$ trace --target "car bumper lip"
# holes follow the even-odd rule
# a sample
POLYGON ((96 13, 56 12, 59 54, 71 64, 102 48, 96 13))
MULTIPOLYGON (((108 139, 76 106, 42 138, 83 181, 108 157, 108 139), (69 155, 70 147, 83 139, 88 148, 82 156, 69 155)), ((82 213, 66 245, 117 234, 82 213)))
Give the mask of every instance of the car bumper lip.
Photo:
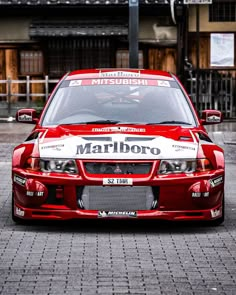
POLYGON ((217 205, 213 208, 201 210, 187 210, 169 211, 153 210, 121 211, 110 211, 88 210, 80 210, 62 209, 56 208, 52 210, 37 208, 26 208, 16 204, 14 206, 14 211, 16 216, 23 219, 36 220, 60 220, 83 219, 148 219, 166 220, 173 221, 196 221, 213 220, 222 217, 222 204, 217 205), (105 216, 101 216, 100 212, 105 212, 106 214, 105 216), (112 214, 108 214, 109 212, 112 214))

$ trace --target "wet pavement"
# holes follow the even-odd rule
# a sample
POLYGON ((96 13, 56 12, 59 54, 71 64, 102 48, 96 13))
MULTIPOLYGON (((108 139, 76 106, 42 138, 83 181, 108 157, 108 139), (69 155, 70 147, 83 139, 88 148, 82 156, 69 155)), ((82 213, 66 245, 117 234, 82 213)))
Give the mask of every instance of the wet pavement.
POLYGON ((236 172, 236 123, 227 122, 220 125, 208 127, 210 137, 225 149, 226 159, 226 215, 225 222, 220 226, 214 227, 191 223, 145 222, 110 222, 86 221, 54 223, 50 222, 32 222, 28 224, 15 224, 11 218, 11 154, 13 147, 24 140, 34 125, 18 124, 20 123, 0 123, 0 177, 1 181, 0 192, 0 295, 27 295, 32 294, 43 295, 62 294, 75 295, 121 295, 125 294, 140 295, 236 295, 236 200, 235 196, 236 186, 235 178, 236 172))

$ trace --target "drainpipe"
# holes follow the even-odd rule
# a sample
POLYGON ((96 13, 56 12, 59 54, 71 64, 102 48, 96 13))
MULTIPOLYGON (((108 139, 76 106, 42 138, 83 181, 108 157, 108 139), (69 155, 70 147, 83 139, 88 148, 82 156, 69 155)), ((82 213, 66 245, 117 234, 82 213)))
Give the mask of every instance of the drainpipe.
POLYGON ((138 68, 139 64, 139 58, 138 54, 139 48, 139 43, 138 39, 139 35, 139 0, 129 0, 129 67, 132 68, 138 68))
POLYGON ((196 46, 197 44, 196 53, 196 107, 198 111, 200 111, 199 106, 199 72, 200 54, 200 22, 199 9, 199 5, 196 4, 196 40, 197 38, 196 46))

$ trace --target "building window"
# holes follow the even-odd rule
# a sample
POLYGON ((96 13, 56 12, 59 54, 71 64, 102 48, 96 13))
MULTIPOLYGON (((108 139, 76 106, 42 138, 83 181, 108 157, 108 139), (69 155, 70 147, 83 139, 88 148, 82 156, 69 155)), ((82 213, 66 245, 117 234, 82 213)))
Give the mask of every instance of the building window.
MULTIPOLYGON (((129 68, 129 51, 127 50, 118 50, 116 53, 116 67, 119 68, 129 68)), ((138 66, 139 68, 143 68, 143 52, 141 51, 139 51, 138 62, 138 66)))
POLYGON ((209 21, 212 22, 235 22, 236 20, 236 4, 235 0, 228 1, 224 1, 216 0, 210 5, 209 6, 209 21))
POLYGON ((20 73, 23 75, 38 75, 43 73, 43 55, 42 51, 28 51, 25 50, 20 52, 20 73))
POLYGON ((84 37, 86 38, 51 38, 48 42, 48 68, 50 77, 59 78, 67 72, 72 70, 92 68, 106 68, 111 66, 111 57, 112 39, 108 38, 94 38, 96 37, 90 38, 84 37))

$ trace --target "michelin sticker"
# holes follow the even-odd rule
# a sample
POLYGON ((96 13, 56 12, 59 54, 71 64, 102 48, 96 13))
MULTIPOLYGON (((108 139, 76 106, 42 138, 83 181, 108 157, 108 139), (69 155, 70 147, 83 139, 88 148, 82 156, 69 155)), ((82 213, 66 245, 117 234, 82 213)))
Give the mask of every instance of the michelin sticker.
POLYGON ((133 218, 137 217, 137 212, 135 211, 98 211, 98 217, 100 218, 117 217, 129 217, 133 218))
POLYGON ((95 135, 93 141, 93 136, 89 136, 89 140, 78 136, 72 136, 61 140, 56 140, 52 142, 42 143, 39 144, 40 157, 74 158, 77 159, 138 159, 175 159, 176 157, 180 159, 196 158, 198 145, 194 142, 182 142, 181 144, 177 141, 167 138, 161 136, 153 137, 149 140, 150 137, 116 133, 116 134, 109 134, 109 140, 104 140, 104 135, 99 136, 95 135), (126 141, 126 137, 134 137, 134 141, 126 141), (53 149, 59 145, 64 145, 63 149, 53 149), (99 139, 101 136, 101 142, 99 139))

